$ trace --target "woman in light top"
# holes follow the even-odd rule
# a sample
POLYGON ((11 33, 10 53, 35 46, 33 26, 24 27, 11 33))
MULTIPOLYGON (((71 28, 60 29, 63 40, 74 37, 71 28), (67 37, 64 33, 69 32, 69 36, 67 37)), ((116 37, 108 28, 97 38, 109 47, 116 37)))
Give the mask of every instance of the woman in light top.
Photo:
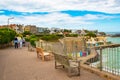
POLYGON ((22 48, 22 46, 23 40, 21 38, 19 42, 20 44, 20 48, 22 48))

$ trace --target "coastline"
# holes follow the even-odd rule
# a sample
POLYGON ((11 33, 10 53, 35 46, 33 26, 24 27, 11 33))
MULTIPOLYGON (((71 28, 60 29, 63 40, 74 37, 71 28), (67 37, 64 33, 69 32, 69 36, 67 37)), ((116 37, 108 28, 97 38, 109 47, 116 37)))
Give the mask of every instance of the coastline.
POLYGON ((105 39, 109 42, 112 42, 114 44, 120 44, 120 37, 111 37, 109 36, 105 39))
POLYGON ((120 32, 105 32, 107 36, 112 37, 120 37, 120 32))

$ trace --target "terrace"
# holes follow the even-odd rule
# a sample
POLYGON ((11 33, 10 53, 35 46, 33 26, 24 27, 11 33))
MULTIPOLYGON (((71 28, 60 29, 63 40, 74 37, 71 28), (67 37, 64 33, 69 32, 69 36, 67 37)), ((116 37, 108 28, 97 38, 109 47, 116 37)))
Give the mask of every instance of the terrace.
MULTIPOLYGON (((67 70, 63 69, 55 69, 54 57, 52 57, 52 60, 48 61, 42 61, 42 60, 37 58, 37 55, 34 47, 32 52, 28 51, 28 48, 26 47, 21 48, 23 49, 15 49, 12 47, 7 48, 5 49, 1 49, 0 52, 0 66, 1 64, 0 71, 0 80, 97 80, 119 80, 120 76, 119 77, 120 72, 118 69, 120 65, 119 62, 117 62, 119 59, 119 53, 116 52, 120 50, 119 44, 110 45, 94 47, 90 49, 92 54, 85 56, 78 56, 74 55, 73 59, 74 58, 78 60, 82 60, 81 63, 81 69, 80 76, 68 77, 67 74, 67 70), (100 56, 96 57, 96 55, 98 52, 100 56), (114 62, 114 65, 110 65, 111 63, 113 64, 114 62), (110 56, 111 54, 112 56, 112 57, 110 56), (108 63, 111 62, 110 64, 108 63), (104 53, 105 52, 107 53, 104 53)), ((40 44, 36 46, 40 46, 45 49, 54 51, 55 52, 57 51, 59 53, 64 54, 64 50, 61 49, 63 49, 61 46, 63 43, 62 44, 57 42, 58 43, 52 43, 52 45, 51 44, 51 43, 42 42, 42 45, 40 44), (54 45, 54 50, 50 47, 52 46, 53 48, 54 45)), ((74 45, 76 49, 75 50, 76 53, 79 47, 80 49, 84 48, 85 46, 83 43, 75 42, 75 44, 82 44, 83 47, 74 45)), ((66 46, 65 50, 65 52, 67 52, 73 50, 75 49, 71 49, 70 50, 70 45, 73 48, 73 46, 69 44, 69 45, 66 45, 64 47, 66 46)), ((69 55, 68 55, 69 57, 71 56, 69 55)), ((68 40, 70 40, 69 38, 68 40)), ((76 41, 78 41, 77 39, 76 41)), ((69 43, 69 41, 67 42, 69 43)))
POLYGON ((57 69, 56 71, 54 64, 54 59, 53 59, 50 61, 43 61, 39 59, 37 59, 36 52, 29 52, 27 48, 28 47, 24 47, 21 49, 15 49, 12 47, 10 48, 0 50, 0 80, 97 80, 95 79, 100 80, 105 80, 105 79, 95 74, 83 69, 81 69, 81 76, 77 76, 69 78, 66 74, 66 71, 63 69, 57 69))

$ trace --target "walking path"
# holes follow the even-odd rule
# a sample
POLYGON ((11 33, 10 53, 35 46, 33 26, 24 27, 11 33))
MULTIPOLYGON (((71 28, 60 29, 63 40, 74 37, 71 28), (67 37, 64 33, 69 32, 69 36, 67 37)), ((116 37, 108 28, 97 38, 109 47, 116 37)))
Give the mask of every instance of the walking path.
POLYGON ((48 61, 44 61, 44 62, 39 59, 37 59, 36 54, 36 52, 29 52, 27 49, 27 47, 23 47, 22 49, 15 49, 13 47, 5 49, 0 49, 0 80, 106 80, 102 78, 95 74, 89 72, 85 70, 81 69, 81 76, 75 77, 71 77, 70 79, 67 75, 67 71, 66 73, 63 69, 55 69, 54 66, 54 60, 48 61))

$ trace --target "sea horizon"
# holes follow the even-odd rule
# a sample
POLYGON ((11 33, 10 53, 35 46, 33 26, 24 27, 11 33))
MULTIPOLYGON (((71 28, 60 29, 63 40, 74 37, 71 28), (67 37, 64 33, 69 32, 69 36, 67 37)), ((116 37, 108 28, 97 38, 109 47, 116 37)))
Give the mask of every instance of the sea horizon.
POLYGON ((108 35, 111 35, 120 34, 120 32, 104 32, 108 35))

